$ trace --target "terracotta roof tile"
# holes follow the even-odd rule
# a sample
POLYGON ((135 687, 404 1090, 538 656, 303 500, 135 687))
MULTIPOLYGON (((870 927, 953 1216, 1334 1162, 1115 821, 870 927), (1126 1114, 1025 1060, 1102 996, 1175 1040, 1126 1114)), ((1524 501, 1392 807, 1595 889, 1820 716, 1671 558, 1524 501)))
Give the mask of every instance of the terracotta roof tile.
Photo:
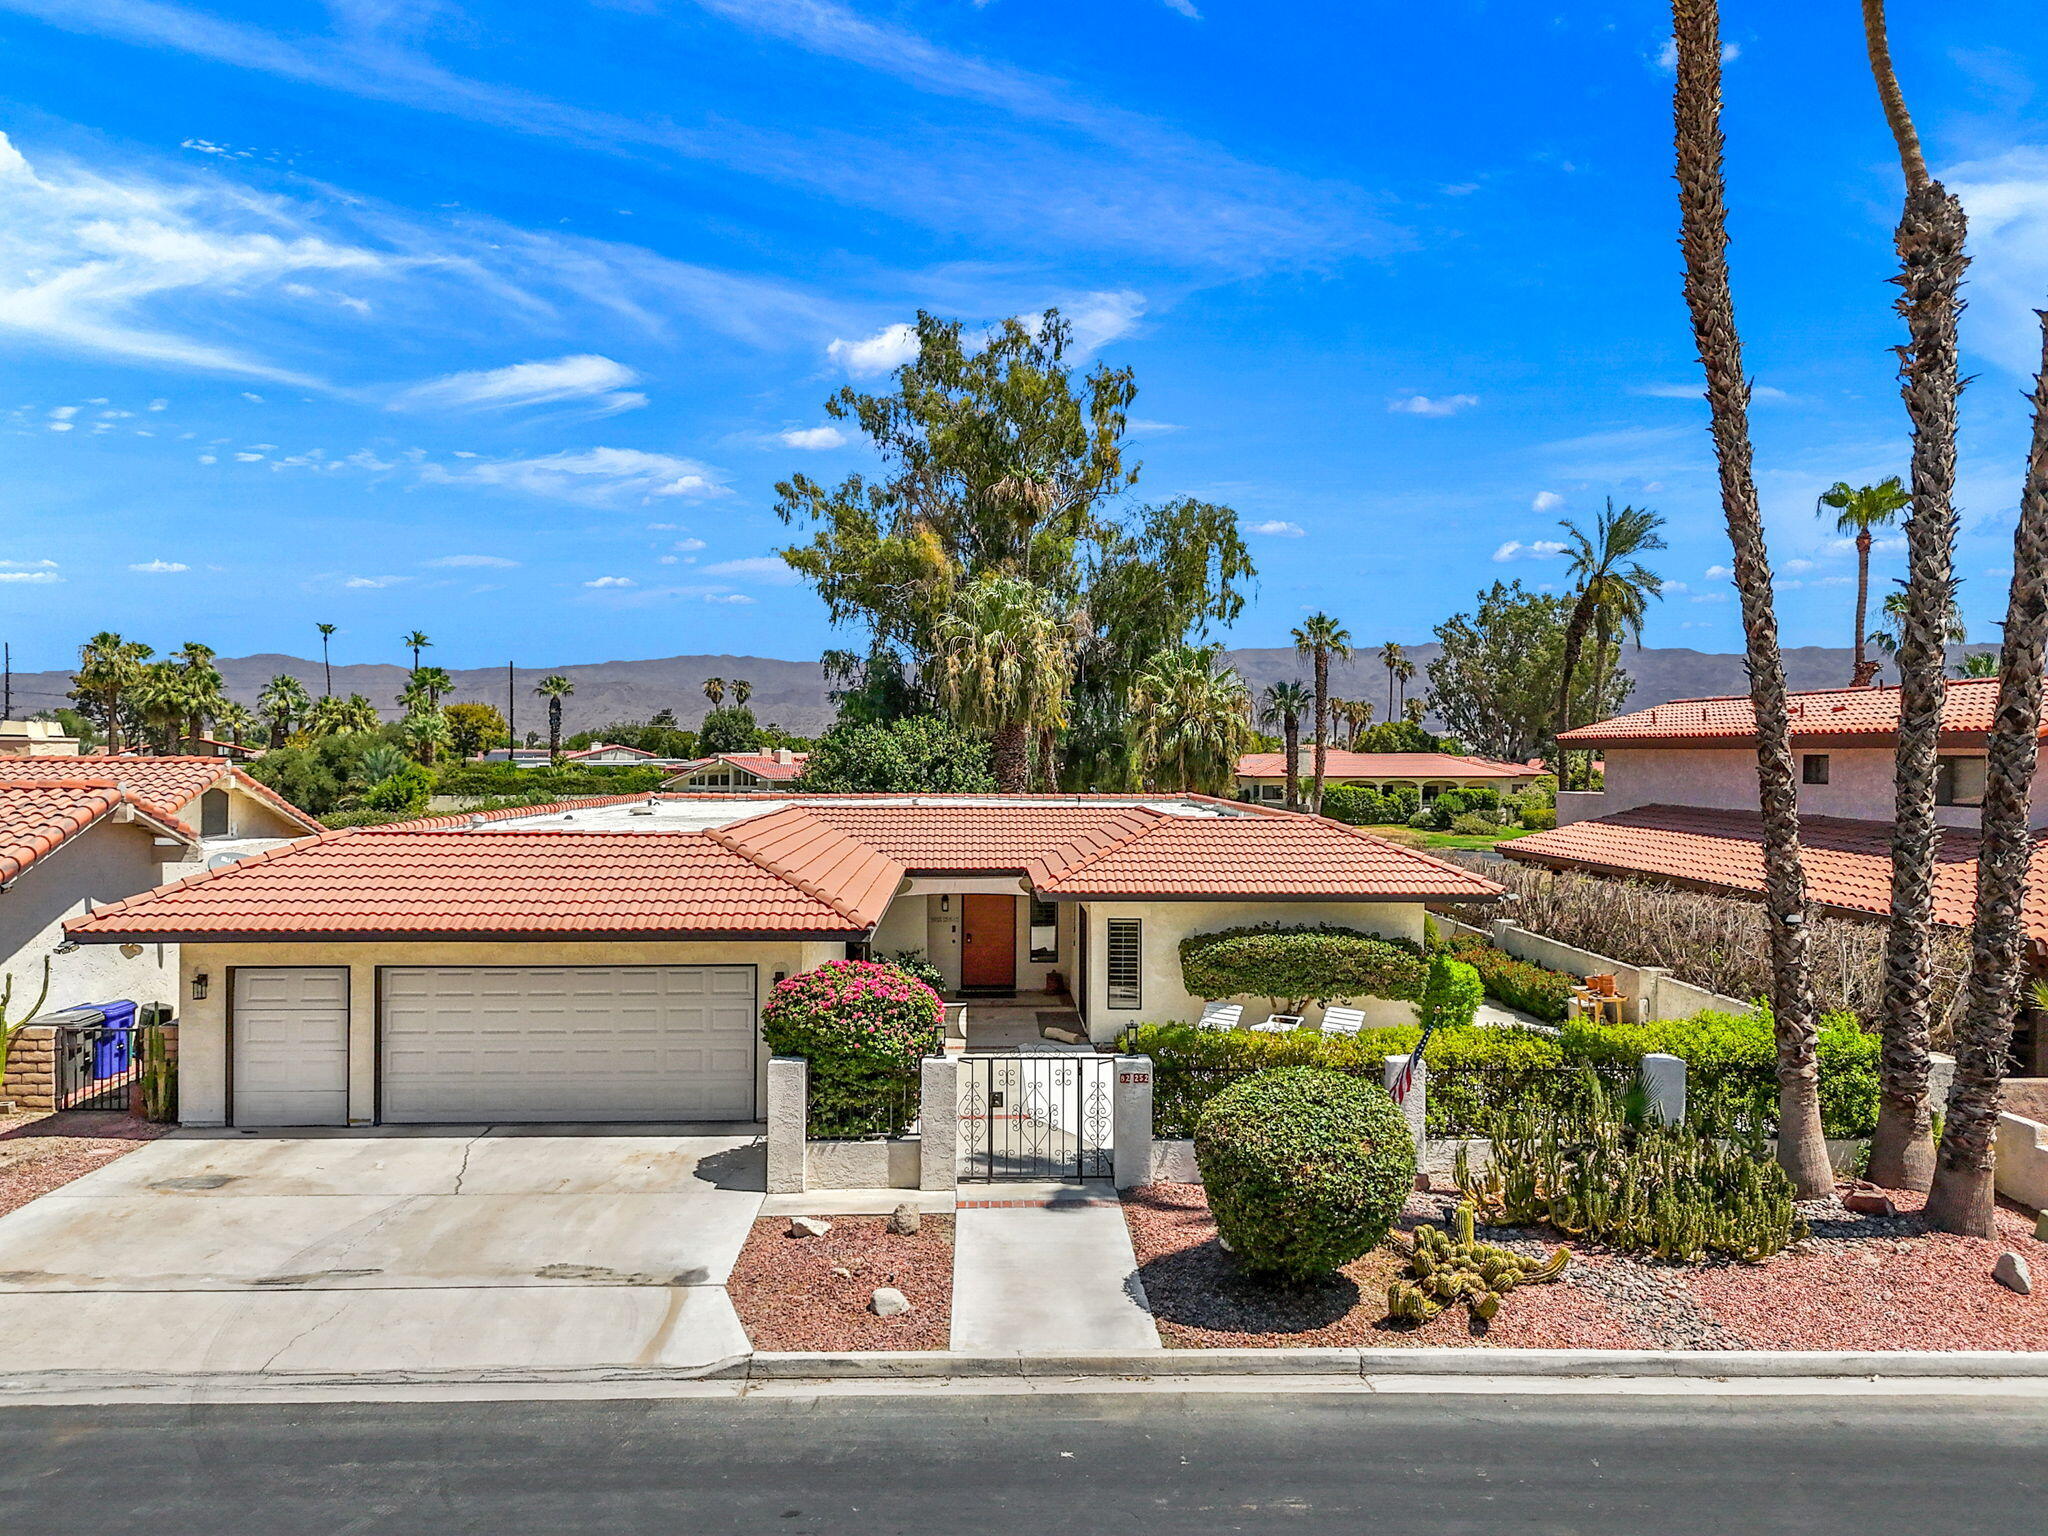
POLYGON ((903 865, 802 807, 792 807, 707 833, 715 842, 748 858, 831 907, 857 926, 869 927, 878 922, 905 875, 903 865))
MULTIPOLYGON (((1367 753, 1330 749, 1326 751, 1325 777, 1352 778, 1390 777, 1397 778, 1515 778, 1549 770, 1471 756, 1440 753, 1367 753)), ((1268 778, 1284 776, 1285 752, 1276 751, 1245 754, 1238 760, 1237 773, 1240 778, 1268 778)), ((1314 769, 1313 747, 1300 748, 1298 777, 1312 777, 1314 769)))
POLYGON ((129 792, 120 791, 110 779, 75 779, 19 784, 0 783, 0 882, 13 880, 66 841, 124 805, 136 806, 150 825, 195 845, 198 839, 189 826, 129 792))
POLYGON ((85 778, 100 781, 117 780, 166 814, 176 816, 192 801, 225 778, 272 804, 308 830, 320 830, 320 823, 228 759, 201 756, 122 756, 0 757, 0 782, 27 782, 85 778))
POLYGON ((695 760, 678 768, 674 777, 680 778, 721 763, 738 767, 767 782, 788 782, 802 776, 808 753, 792 753, 792 762, 783 762, 770 753, 736 753, 714 755, 695 760))
MULTIPOLYGON (((1736 746, 1754 741, 1754 711, 1746 695, 1672 701, 1565 732, 1560 740, 1567 745, 1585 748, 1717 742, 1736 746)), ((1866 687, 1795 693, 1789 696, 1793 739, 1810 742, 1838 738, 1884 738, 1896 735, 1899 717, 1899 690, 1895 687, 1866 687)), ((1998 678, 1968 678, 1947 681, 1942 726, 1945 738, 1979 738, 1990 729, 1996 708, 1998 678)))

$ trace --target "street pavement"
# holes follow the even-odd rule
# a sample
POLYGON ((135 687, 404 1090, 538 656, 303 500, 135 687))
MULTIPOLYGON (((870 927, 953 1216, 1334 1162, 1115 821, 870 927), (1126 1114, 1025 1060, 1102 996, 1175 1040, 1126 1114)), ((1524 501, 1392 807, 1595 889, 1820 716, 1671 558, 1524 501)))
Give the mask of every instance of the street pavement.
POLYGON ((1276 1531, 1377 1536, 1554 1533, 1558 1536, 1890 1536, 2040 1536, 2048 1520, 2048 1397, 1995 1397, 1272 1394, 1249 1382, 1243 1391, 984 1395, 899 1392, 591 1401, 188 1404, 0 1408, 0 1528, 50 1535, 338 1533, 347 1536, 652 1536, 830 1532, 855 1536, 1129 1532, 1139 1536, 1276 1531))

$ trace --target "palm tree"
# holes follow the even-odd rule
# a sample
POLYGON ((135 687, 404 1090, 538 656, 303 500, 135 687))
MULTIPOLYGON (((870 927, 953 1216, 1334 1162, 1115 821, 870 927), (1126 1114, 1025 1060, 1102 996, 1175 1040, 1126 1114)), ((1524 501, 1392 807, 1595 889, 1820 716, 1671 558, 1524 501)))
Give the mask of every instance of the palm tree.
POLYGON ((330 650, 331 635, 336 632, 337 626, 330 623, 317 623, 316 627, 321 635, 324 679, 323 697, 332 697, 332 686, 330 650))
POLYGON ((218 707, 215 714, 216 730, 226 732, 229 742, 237 748, 245 746, 245 738, 256 728, 257 722, 255 714, 245 706, 232 700, 225 700, 218 707))
POLYGON ((363 780, 371 785, 381 782, 404 770, 409 762, 406 752, 387 742, 378 742, 367 749, 358 760, 358 772, 363 780))
POLYGON ((434 642, 423 632, 416 629, 403 638, 402 644, 412 652, 412 670, 416 673, 420 668, 420 653, 425 648, 430 648, 434 642))
POLYGON ((1875 528, 1893 525, 1912 500, 1895 475, 1876 484, 1852 487, 1845 481, 1838 481, 1818 497, 1816 509, 1818 515, 1836 514, 1836 533, 1854 537, 1858 563, 1852 681, 1862 679, 1865 672, 1870 559, 1875 528))
MULTIPOLYGON (((1668 547, 1658 531, 1664 520, 1653 511, 1625 506, 1617 512, 1610 497, 1590 534, 1569 519, 1560 520, 1569 553, 1568 573, 1579 586, 1564 630, 1554 734, 1561 735, 1572 727, 1571 704, 1584 642, 1602 606, 1613 615, 1634 615, 1632 622, 1639 632, 1641 611, 1649 598, 1661 595, 1661 578, 1638 562, 1636 556, 1668 547)), ((1571 788, 1569 756, 1561 747, 1557 753, 1560 788, 1571 788)))
POLYGON ((289 674, 277 674, 265 685, 258 697, 258 709, 269 729, 269 746, 280 749, 300 722, 304 720, 311 709, 312 701, 302 681, 289 674))
POLYGON ((705 678, 702 684, 702 689, 713 710, 720 708, 726 691, 726 680, 720 677, 705 678))
MULTIPOLYGON (((1869 635, 1869 642, 1890 656, 1897 657, 1904 646, 1904 635, 1909 599, 1907 592, 1903 589, 1887 594, 1879 608, 1883 617, 1879 627, 1869 635)), ((1941 634, 1941 642, 1945 652, 1946 645, 1966 643, 1968 636, 1965 622, 1958 604, 1951 600, 1941 634)))
POLYGON ((1253 739, 1251 696, 1243 680, 1231 668, 1215 669, 1223 647, 1219 644, 1200 647, 1181 645, 1156 654, 1132 684, 1133 753, 1147 788, 1224 795, 1234 786, 1237 762, 1253 739))
POLYGON ((187 721, 192 697, 191 683, 183 668, 170 659, 143 665, 128 692, 130 703, 145 726, 154 750, 162 754, 176 754, 187 721))
POLYGON ((1281 725, 1284 744, 1285 784, 1285 808, 1290 811, 1299 810, 1299 746, 1301 717, 1313 707, 1312 694, 1298 680, 1286 680, 1271 685, 1264 691, 1260 716, 1264 723, 1281 725))
POLYGON ((551 675, 541 680, 534 692, 547 700, 549 731, 549 753, 551 761, 559 761, 561 751, 562 699, 574 692, 574 683, 562 675, 551 675))
POLYGON ((443 697, 457 686, 451 674, 443 668, 437 666, 430 668, 416 668, 412 675, 413 682, 424 694, 430 707, 438 709, 443 697))
POLYGON ((743 679, 734 679, 731 685, 735 706, 741 708, 745 707, 751 695, 752 685, 750 681, 743 679))
POLYGON ((423 766, 433 767, 438 749, 449 742, 450 732, 445 714, 437 708, 423 708, 412 711, 400 723, 401 732, 417 759, 423 766))
POLYGON ((375 731, 381 723, 381 718, 374 704, 360 693, 353 693, 344 698, 326 695, 314 703, 309 713, 305 728, 310 735, 323 736, 375 731))
POLYGON ((2048 314, 2043 315, 2042 365, 2035 378, 2031 451, 2015 536, 2013 572, 2003 639, 1999 696, 1988 745, 1971 968, 1964 1011, 1955 1035, 1956 1068, 1923 1218, 1934 1228, 1978 1236, 1995 1236, 1994 1146, 2026 937, 2022 916, 2034 843, 2029 827, 2031 786, 2037 767, 2042 708, 2044 651, 2048 651, 2048 314))
POLYGON ((1953 504, 1959 371, 1960 290, 1967 264, 1964 208, 1930 175, 1890 57, 1882 0, 1862 0, 1866 45, 1879 98, 1898 148, 1905 186, 1904 206, 1894 239, 1901 266, 1899 309, 1906 322, 1907 344, 1900 350, 1902 393, 1913 436, 1911 513, 1907 520, 1908 578, 1898 615, 1899 722, 1896 747, 1892 898, 1882 1002, 1879 1119, 1872 1141, 1871 1176, 1899 1187, 1925 1188, 1932 1176, 1931 1113, 1927 1100, 1930 987, 1928 959, 1939 832, 1935 804, 1941 716, 1945 697, 1946 641, 1954 610, 1956 517, 1953 504))
POLYGON ((1966 656, 1960 665, 1954 668, 1954 675, 1960 678, 1992 678, 2000 675, 2000 653, 1995 650, 1966 656))
POLYGON ((980 576, 958 591, 953 607, 936 623, 931 663, 936 698, 962 724, 992 734, 992 768, 1000 790, 1017 793, 1030 788, 1031 744, 1039 733, 1063 728, 1073 659, 1070 626, 1043 590, 1021 577, 997 573, 980 576))
POLYGON ((1755 483, 1747 415, 1748 397, 1727 262, 1727 226, 1720 118, 1722 49, 1717 0, 1672 0, 1677 76, 1674 104, 1675 140, 1684 265, 1684 293, 1705 378, 1724 514, 1731 540, 1735 582, 1740 594, 1752 707, 1755 719, 1766 904, 1771 939, 1779 1108, 1778 1156, 1801 1199, 1825 1196, 1834 1185, 1820 1120, 1817 1089, 1817 1024, 1806 923, 1807 903, 1785 681, 1773 602, 1772 581, 1755 483))
POLYGON ((117 755, 123 750, 122 703, 124 694, 136 684, 143 665, 153 654, 152 648, 138 642, 127 642, 116 632, 98 632, 80 648, 80 667, 74 675, 71 697, 96 709, 106 732, 109 752, 117 755))
POLYGON ((208 720, 217 715, 224 702, 221 673, 211 665, 216 653, 213 649, 198 642, 188 642, 175 654, 186 683, 186 717, 183 734, 190 742, 206 736, 208 720))
POLYGON ((1379 651, 1379 659, 1388 674, 1387 719, 1392 722, 1397 713, 1395 687, 1397 670, 1405 659, 1404 649, 1397 642, 1384 642, 1379 651))
POLYGON ((1314 761, 1311 812, 1320 815, 1323 799, 1329 726, 1329 666, 1332 659, 1348 658, 1351 653, 1352 636, 1337 620, 1322 611, 1311 615, 1292 631, 1297 652, 1312 662, 1314 697, 1314 761))
POLYGON ((1408 701, 1406 690, 1416 675, 1417 669, 1415 662, 1404 654, 1395 662, 1394 675, 1397 681, 1400 704, 1404 712, 1408 701))
POLYGON ((1376 708, 1370 701, 1351 700, 1346 702, 1345 717, 1348 726, 1347 749, 1354 752, 1358 750, 1363 732, 1372 722, 1376 708))

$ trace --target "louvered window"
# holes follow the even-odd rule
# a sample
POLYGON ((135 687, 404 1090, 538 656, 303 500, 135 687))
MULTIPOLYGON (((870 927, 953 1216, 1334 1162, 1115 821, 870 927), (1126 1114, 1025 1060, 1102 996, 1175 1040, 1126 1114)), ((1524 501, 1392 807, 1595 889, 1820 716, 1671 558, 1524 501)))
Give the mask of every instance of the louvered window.
POLYGON ((1107 1003, 1111 1009, 1136 1010, 1142 1007, 1141 967, 1142 947, 1142 924, 1140 920, 1112 919, 1107 921, 1107 1003))

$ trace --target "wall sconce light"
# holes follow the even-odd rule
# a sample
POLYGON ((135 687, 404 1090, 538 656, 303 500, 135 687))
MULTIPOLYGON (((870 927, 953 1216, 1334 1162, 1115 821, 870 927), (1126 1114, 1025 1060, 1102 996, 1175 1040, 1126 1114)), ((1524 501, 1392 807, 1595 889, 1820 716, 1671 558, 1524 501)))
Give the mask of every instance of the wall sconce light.
POLYGON ((194 1001, 205 1000, 208 995, 210 979, 207 973, 202 972, 193 975, 191 985, 191 995, 194 1001))
POLYGON ((939 908, 942 913, 950 913, 950 894, 942 894, 940 898, 940 904, 939 908))

